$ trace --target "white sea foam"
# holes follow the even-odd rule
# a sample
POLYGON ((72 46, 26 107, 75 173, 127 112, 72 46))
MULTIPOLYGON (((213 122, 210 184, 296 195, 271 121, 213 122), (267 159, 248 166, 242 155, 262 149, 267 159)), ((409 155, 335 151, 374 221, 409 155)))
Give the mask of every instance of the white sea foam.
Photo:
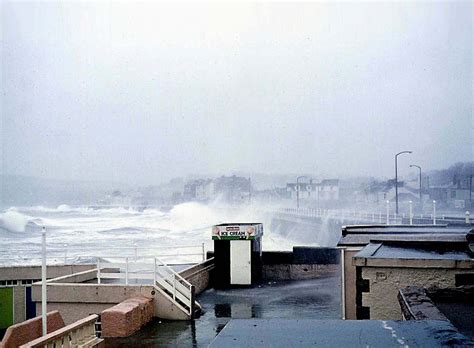
POLYGON ((71 209, 70 205, 62 204, 60 205, 56 208, 58 210, 56 211, 63 212, 70 211, 71 209))
POLYGON ((10 209, 0 215, 0 227, 7 230, 11 232, 25 232, 26 226, 30 219, 26 216, 20 213, 14 209, 10 209))
MULTIPOLYGON (((109 255, 122 256, 137 247, 148 255, 179 253, 183 254, 200 252, 202 242, 207 250, 212 250, 211 226, 223 222, 262 222, 264 226, 263 250, 290 250, 294 243, 290 238, 274 233, 270 229, 271 216, 262 213, 254 207, 227 206, 215 203, 208 205, 192 202, 175 205, 170 211, 163 211, 152 207, 142 210, 138 210, 131 207, 96 207, 60 205, 56 207, 48 207, 40 206, 11 208, 0 214, 2 226, 9 230, 27 233, 5 234, 0 236, 6 247, 0 250, 0 258, 15 256, 15 249, 34 248, 39 252, 40 234, 40 226, 45 226, 47 231, 47 240, 50 254, 57 250, 57 255, 64 255, 64 245, 68 244, 68 256, 101 255, 105 254, 109 255), (192 245, 198 248, 180 249, 175 247, 183 245, 192 245), (126 252, 118 248, 129 248, 126 252)), ((168 260, 174 262, 191 258, 178 256, 168 260)), ((192 256, 191 261, 201 260, 202 256, 192 256)))

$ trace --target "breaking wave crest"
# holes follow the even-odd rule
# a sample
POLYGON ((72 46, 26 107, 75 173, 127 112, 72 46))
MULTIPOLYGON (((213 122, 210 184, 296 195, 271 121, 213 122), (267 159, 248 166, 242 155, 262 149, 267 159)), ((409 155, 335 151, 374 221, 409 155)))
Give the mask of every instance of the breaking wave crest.
POLYGON ((284 250, 291 249, 293 242, 288 237, 270 233, 270 217, 251 206, 227 206, 217 203, 208 205, 195 202, 188 202, 176 205, 171 209, 162 210, 158 207, 85 206, 71 206, 64 204, 55 207, 35 206, 10 208, 0 213, 0 226, 3 250, 0 250, 0 257, 6 259, 30 257, 40 251, 41 238, 39 233, 42 226, 46 227, 48 248, 49 252, 63 259, 66 247, 68 257, 76 257, 106 255, 124 256, 127 251, 138 249, 140 254, 160 257, 164 254, 174 256, 169 258, 170 262, 193 260, 202 261, 202 244, 205 244, 205 250, 212 250, 211 226, 224 222, 262 222, 265 228, 263 246, 264 250, 284 250), (22 254, 14 250, 29 249, 22 254))
POLYGON ((20 213, 14 209, 10 208, 10 209, 0 215, 0 228, 4 229, 11 232, 25 232, 27 224, 30 222, 30 218, 24 214, 20 213))

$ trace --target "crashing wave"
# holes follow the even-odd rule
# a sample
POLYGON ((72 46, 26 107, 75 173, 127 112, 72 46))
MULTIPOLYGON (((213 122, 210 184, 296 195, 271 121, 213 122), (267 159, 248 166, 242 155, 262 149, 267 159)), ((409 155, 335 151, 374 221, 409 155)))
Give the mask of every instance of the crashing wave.
POLYGON ((27 224, 30 222, 30 218, 28 216, 24 215, 13 209, 9 209, 4 213, 0 214, 0 228, 4 229, 11 232, 25 232, 27 224))

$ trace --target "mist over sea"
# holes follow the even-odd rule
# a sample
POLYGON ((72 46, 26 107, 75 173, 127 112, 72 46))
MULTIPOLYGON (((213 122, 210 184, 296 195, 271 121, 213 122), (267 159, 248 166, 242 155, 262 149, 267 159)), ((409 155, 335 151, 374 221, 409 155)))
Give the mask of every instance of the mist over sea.
POLYGON ((264 250, 290 250, 295 243, 290 237, 281 235, 270 230, 271 215, 262 211, 247 207, 207 205, 191 202, 173 206, 171 209, 123 207, 71 206, 63 204, 55 207, 36 206, 10 207, 2 210, 0 214, 0 265, 39 263, 41 254, 41 232, 43 225, 46 229, 48 255, 52 262, 63 262, 66 256, 69 262, 89 262, 96 256, 132 256, 137 252, 139 256, 172 255, 161 257, 168 262, 196 262, 202 260, 202 255, 183 255, 202 253, 202 242, 206 251, 213 250, 213 244, 211 238, 211 226, 223 222, 264 222, 264 235, 263 246, 264 250))

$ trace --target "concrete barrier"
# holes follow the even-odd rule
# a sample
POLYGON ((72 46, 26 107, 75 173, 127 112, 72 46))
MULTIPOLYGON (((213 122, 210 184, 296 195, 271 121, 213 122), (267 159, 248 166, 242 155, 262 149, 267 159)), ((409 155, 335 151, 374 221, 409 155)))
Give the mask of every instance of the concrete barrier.
MULTIPOLYGON (((68 325, 87 316, 92 313, 98 314, 105 310, 130 298, 143 296, 144 297, 154 298, 154 288, 150 285, 97 284, 48 283, 47 289, 48 295, 48 307, 52 310, 59 310, 63 316, 64 322, 68 325)), ((36 310, 38 314, 41 309, 41 284, 34 284, 32 287, 32 298, 36 305, 36 310)))
MULTIPOLYGON (((4 267, 0 267, 0 280, 30 280, 34 279, 38 280, 41 279, 41 266, 8 266, 4 267)), ((79 264, 75 265, 47 265, 47 273, 48 279, 55 278, 84 271, 90 270, 95 268, 97 266, 94 264, 79 264)))
POLYGON ((401 309, 403 320, 448 320, 445 315, 441 313, 428 296, 424 288, 415 286, 408 286, 400 289, 397 296, 401 309))
POLYGON ((195 287, 195 295, 199 294, 208 288, 210 281, 210 274, 214 267, 214 257, 199 264, 190 267, 184 270, 179 272, 180 275, 189 282, 195 287))
POLYGON ((262 277, 264 281, 271 280, 295 280, 312 279, 340 272, 340 251, 335 248, 307 247, 298 247, 294 246, 292 252, 284 252, 274 251, 263 252, 262 258, 263 262, 262 277))
MULTIPOLYGON (((312 279, 324 276, 340 273, 340 250, 336 248, 320 247, 299 247, 295 246, 292 251, 264 251, 262 254, 262 281, 277 280, 297 280, 312 279)), ((214 257, 214 252, 207 252, 207 258, 210 259, 214 257)), ((194 283, 191 277, 189 282, 194 283)), ((196 282, 197 286, 200 283, 196 282)))
MULTIPOLYGON (((36 339, 42 336, 42 320, 41 315, 32 319, 27 320, 21 323, 15 324, 8 328, 0 345, 3 348, 14 348, 36 339)), ((63 319, 58 311, 54 311, 47 313, 47 322, 48 334, 65 326, 63 319)))
POLYGON ((275 280, 298 280, 313 279, 330 275, 340 273, 340 266, 332 264, 321 264, 323 265, 315 264, 275 264, 273 265, 264 265, 262 277, 264 281, 275 280))
POLYGON ((127 337, 138 331, 138 330, 152 319, 154 311, 153 300, 145 297, 136 297, 134 298, 128 299, 110 308, 105 310, 101 314, 102 337, 127 337))

